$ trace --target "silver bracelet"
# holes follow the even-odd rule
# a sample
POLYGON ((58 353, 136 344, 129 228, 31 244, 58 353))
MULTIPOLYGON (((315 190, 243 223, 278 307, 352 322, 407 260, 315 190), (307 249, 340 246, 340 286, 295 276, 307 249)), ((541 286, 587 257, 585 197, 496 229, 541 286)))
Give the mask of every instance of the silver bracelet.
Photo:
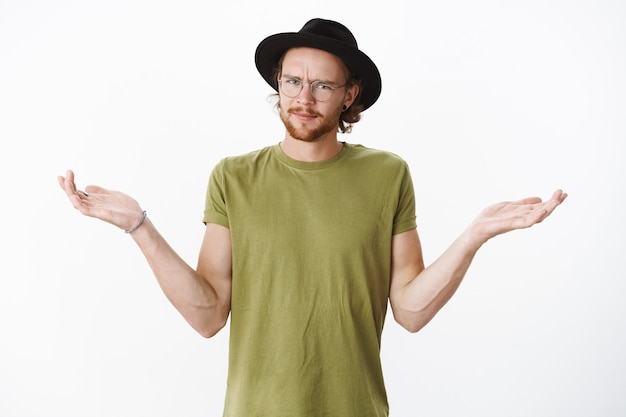
POLYGON ((139 228, 143 223, 147 215, 147 213, 144 209, 142 217, 138 224, 131 228, 132 229, 125 230, 125 233, 129 234, 133 232, 139 228))

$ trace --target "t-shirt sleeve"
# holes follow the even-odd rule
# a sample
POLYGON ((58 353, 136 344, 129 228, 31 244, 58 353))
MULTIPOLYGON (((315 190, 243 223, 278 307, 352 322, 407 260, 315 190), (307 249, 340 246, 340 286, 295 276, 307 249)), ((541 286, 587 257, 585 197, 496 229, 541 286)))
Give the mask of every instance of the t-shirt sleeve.
POLYGON ((216 165, 211 173, 207 190, 204 214, 203 219, 203 223, 214 223, 229 228, 229 224, 226 201, 224 177, 224 159, 216 165))
POLYGON ((403 175, 399 191, 398 205, 394 219, 393 228, 393 234, 395 235, 417 227, 415 209, 415 196, 413 184, 408 164, 404 163, 403 175))

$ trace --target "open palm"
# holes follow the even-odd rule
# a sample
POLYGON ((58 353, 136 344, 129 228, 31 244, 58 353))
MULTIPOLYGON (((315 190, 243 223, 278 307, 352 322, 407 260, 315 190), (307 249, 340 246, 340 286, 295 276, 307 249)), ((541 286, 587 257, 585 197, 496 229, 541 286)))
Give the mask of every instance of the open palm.
POLYGON ((495 204, 488 207, 482 211, 472 224, 472 229, 483 242, 493 237, 513 230, 527 228, 541 222, 551 214, 557 206, 561 204, 568 195, 561 190, 555 191, 550 199, 545 201, 538 197, 531 197, 516 201, 507 201, 495 204))
POLYGON ((85 191, 79 191, 76 186, 74 180, 74 174, 70 169, 64 177, 59 175, 58 180, 61 187, 65 192, 69 198, 73 206, 83 214, 87 216, 94 217, 115 225, 123 229, 127 230, 140 221, 143 214, 142 210, 138 202, 131 197, 121 192, 109 190, 98 186, 92 185, 87 186, 85 191))

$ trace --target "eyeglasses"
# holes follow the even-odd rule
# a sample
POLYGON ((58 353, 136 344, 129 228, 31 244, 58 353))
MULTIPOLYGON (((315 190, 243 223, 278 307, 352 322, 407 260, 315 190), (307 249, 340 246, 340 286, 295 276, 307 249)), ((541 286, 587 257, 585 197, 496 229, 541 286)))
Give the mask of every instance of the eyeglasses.
POLYGON ((331 85, 322 81, 314 81, 309 84, 295 78, 283 78, 278 80, 281 92, 287 97, 294 98, 300 94, 305 84, 310 85, 310 93, 315 100, 322 102, 329 100, 332 96, 335 90, 346 86, 347 85, 337 86, 331 85))

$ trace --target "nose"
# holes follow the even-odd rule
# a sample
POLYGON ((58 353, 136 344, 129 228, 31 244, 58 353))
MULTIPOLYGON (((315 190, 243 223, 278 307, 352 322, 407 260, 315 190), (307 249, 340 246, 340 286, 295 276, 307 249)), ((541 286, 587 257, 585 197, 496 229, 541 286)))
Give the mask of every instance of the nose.
POLYGON ((297 97, 297 101, 300 103, 311 103, 315 101, 314 97, 312 96, 311 85, 310 83, 304 83, 302 87, 302 89, 300 93, 297 97))

